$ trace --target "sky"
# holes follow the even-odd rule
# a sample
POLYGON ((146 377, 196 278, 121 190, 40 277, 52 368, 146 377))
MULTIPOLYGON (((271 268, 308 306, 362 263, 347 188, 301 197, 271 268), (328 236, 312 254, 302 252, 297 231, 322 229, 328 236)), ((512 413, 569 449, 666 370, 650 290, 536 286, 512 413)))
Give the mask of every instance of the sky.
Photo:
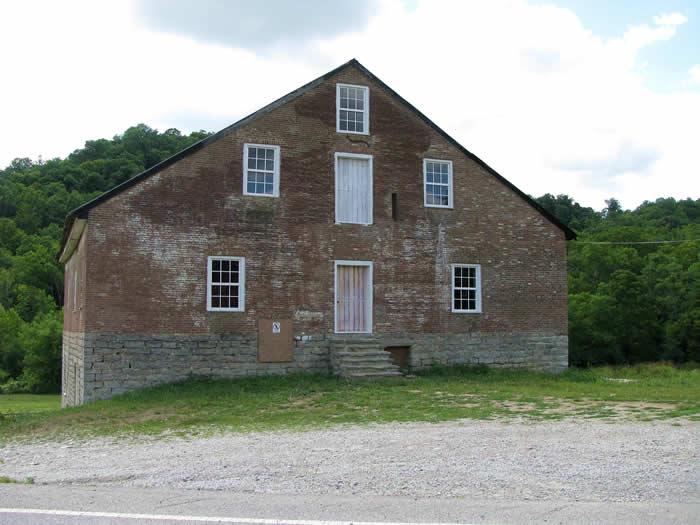
POLYGON ((159 129, 218 130, 354 57, 461 143, 529 195, 568 194, 582 204, 602 210, 608 197, 616 197, 626 209, 660 197, 700 198, 700 0, 552 0, 464 1, 430 0, 260 0, 256 2, 233 0, 66 0, 61 1, 7 0, 0 3, 0 167, 17 157, 44 158, 63 157, 93 138, 109 138, 140 122, 159 129))

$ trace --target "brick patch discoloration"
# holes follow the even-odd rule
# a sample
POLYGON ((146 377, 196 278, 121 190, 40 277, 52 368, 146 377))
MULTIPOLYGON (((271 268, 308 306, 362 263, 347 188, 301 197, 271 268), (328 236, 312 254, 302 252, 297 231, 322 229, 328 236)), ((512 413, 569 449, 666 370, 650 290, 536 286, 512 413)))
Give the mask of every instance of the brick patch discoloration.
MULTIPOLYGON (((567 362, 566 242, 564 232, 484 168, 419 119, 413 112, 355 67, 348 67, 306 93, 224 136, 89 210, 88 223, 80 245, 66 267, 67 282, 72 268, 80 268, 81 308, 66 317, 66 331, 85 333, 85 400, 194 375, 231 376, 328 370, 328 341, 334 338, 334 260, 373 261, 373 337, 385 345, 411 345, 410 365, 419 369, 433 364, 479 363, 561 370, 567 362), (373 154, 373 225, 335 224, 334 153, 373 154), (246 303, 244 312, 209 312, 206 308, 207 256, 237 256, 246 258, 246 303), (267 198, 242 195, 243 145, 247 142, 277 145, 281 147, 280 198, 267 198), (358 137, 335 132, 335 86, 337 82, 366 85, 370 90, 370 135, 358 137), (298 339, 293 363, 257 363, 257 325, 259 319, 291 319, 298 339), (481 263, 483 314, 451 313, 451 263, 481 263), (454 210, 423 207, 423 158, 445 159, 453 162, 454 210), (398 219, 392 218, 391 193, 397 193, 398 219)), ((63 347, 75 354, 79 345, 70 342, 63 347)))

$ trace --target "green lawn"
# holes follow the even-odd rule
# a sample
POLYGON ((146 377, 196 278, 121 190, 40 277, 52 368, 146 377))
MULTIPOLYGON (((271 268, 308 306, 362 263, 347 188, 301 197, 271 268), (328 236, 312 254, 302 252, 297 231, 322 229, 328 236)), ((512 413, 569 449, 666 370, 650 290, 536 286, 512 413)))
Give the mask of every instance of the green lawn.
POLYGON ((58 396, 0 395, 0 440, 57 437, 72 435, 160 434, 193 434, 219 430, 242 431, 310 428, 340 424, 359 424, 396 421, 445 421, 463 418, 490 419, 521 417, 539 420, 571 417, 638 420, 642 421, 683 417, 700 421, 700 368, 679 369, 668 365, 641 365, 636 367, 571 370, 559 375, 480 368, 456 368, 435 370, 419 377, 365 382, 350 382, 326 376, 303 375, 222 380, 193 379, 180 383, 147 389, 81 407, 58 410, 58 396))
MULTIPOLYGON (((54 411, 60 408, 60 395, 10 394, 8 395, 0 395, 0 416, 4 416, 8 414, 23 414, 50 411, 54 411)), ((0 424, 2 423, 2 419, 0 419, 0 424)))

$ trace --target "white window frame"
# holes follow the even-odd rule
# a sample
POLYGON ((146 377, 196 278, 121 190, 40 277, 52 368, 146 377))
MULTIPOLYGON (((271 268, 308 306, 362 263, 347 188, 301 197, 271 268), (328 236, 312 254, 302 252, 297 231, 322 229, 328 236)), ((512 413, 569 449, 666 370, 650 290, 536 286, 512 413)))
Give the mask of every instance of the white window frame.
POLYGON ((275 198, 279 197, 280 175, 280 155, 281 148, 277 145, 264 144, 244 143, 243 160, 243 194, 252 196, 261 197, 275 198), (248 181, 248 162, 249 148, 265 148, 274 150, 273 163, 274 161, 273 172, 273 193, 271 194, 252 193, 247 191, 248 181))
MULTIPOLYGON (((369 91, 369 87, 367 86, 340 83, 336 85, 336 131, 339 133, 366 135, 370 135, 369 126, 369 114, 370 108, 369 91), (340 130, 340 113, 341 109, 340 104, 341 97, 340 96, 340 87, 353 88, 358 88, 364 91, 363 124, 364 131, 361 132, 355 131, 340 130)), ((345 110, 349 108, 341 108, 345 110)), ((351 111, 357 111, 355 110, 350 110, 351 111)))
POLYGON ((245 257, 225 256, 208 256, 207 261, 207 311, 220 312, 245 312, 245 257), (239 299, 237 308, 225 307, 212 307, 211 301, 212 299, 211 293, 212 281, 212 262, 215 260, 219 260, 238 261, 239 265, 239 299))
MULTIPOLYGON (((423 186, 424 200, 424 206, 427 207, 449 209, 453 209, 453 165, 451 160, 423 158, 423 168, 424 182, 423 186), (427 178, 427 166, 428 162, 436 163, 447 164, 448 168, 448 204, 446 205, 429 204, 427 197, 427 187, 428 183, 427 178)), ((436 185, 445 185, 440 183, 439 183, 436 185)), ((432 184, 436 183, 429 183, 432 184)))
POLYGON ((450 301, 451 311, 454 313, 482 313, 482 307, 481 264, 476 264, 456 263, 451 265, 451 274, 450 301), (472 289, 474 288, 455 287, 455 269, 458 268, 476 268, 476 281, 475 296, 476 302, 475 309, 459 309, 455 308, 454 303, 455 298, 454 295, 456 289, 472 289))
POLYGON ((372 334, 373 328, 373 265, 373 261, 339 260, 334 260, 334 333, 339 334, 372 334), (369 300, 366 306, 365 316, 368 321, 367 326, 367 330, 362 332, 338 332, 338 266, 363 266, 368 268, 368 273, 367 296, 369 300))
POLYGON ((374 213, 373 206, 373 155, 351 153, 335 152, 335 224, 351 224, 372 225, 374 213), (338 179, 339 169, 339 158, 355 158, 368 160, 369 168, 369 181, 370 187, 369 198, 370 220, 369 222, 365 223, 339 222, 338 217, 339 207, 339 200, 338 196, 339 188, 338 179))

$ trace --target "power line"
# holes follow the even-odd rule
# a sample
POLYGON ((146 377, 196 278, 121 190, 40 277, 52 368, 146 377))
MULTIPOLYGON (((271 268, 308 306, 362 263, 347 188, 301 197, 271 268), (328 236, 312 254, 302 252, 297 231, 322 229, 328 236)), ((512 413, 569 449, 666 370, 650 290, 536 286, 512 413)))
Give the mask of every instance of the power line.
POLYGON ((682 240, 669 240, 647 241, 578 241, 574 241, 574 244, 583 244, 606 245, 628 245, 651 244, 673 244, 689 242, 700 242, 700 239, 686 239, 682 240))

